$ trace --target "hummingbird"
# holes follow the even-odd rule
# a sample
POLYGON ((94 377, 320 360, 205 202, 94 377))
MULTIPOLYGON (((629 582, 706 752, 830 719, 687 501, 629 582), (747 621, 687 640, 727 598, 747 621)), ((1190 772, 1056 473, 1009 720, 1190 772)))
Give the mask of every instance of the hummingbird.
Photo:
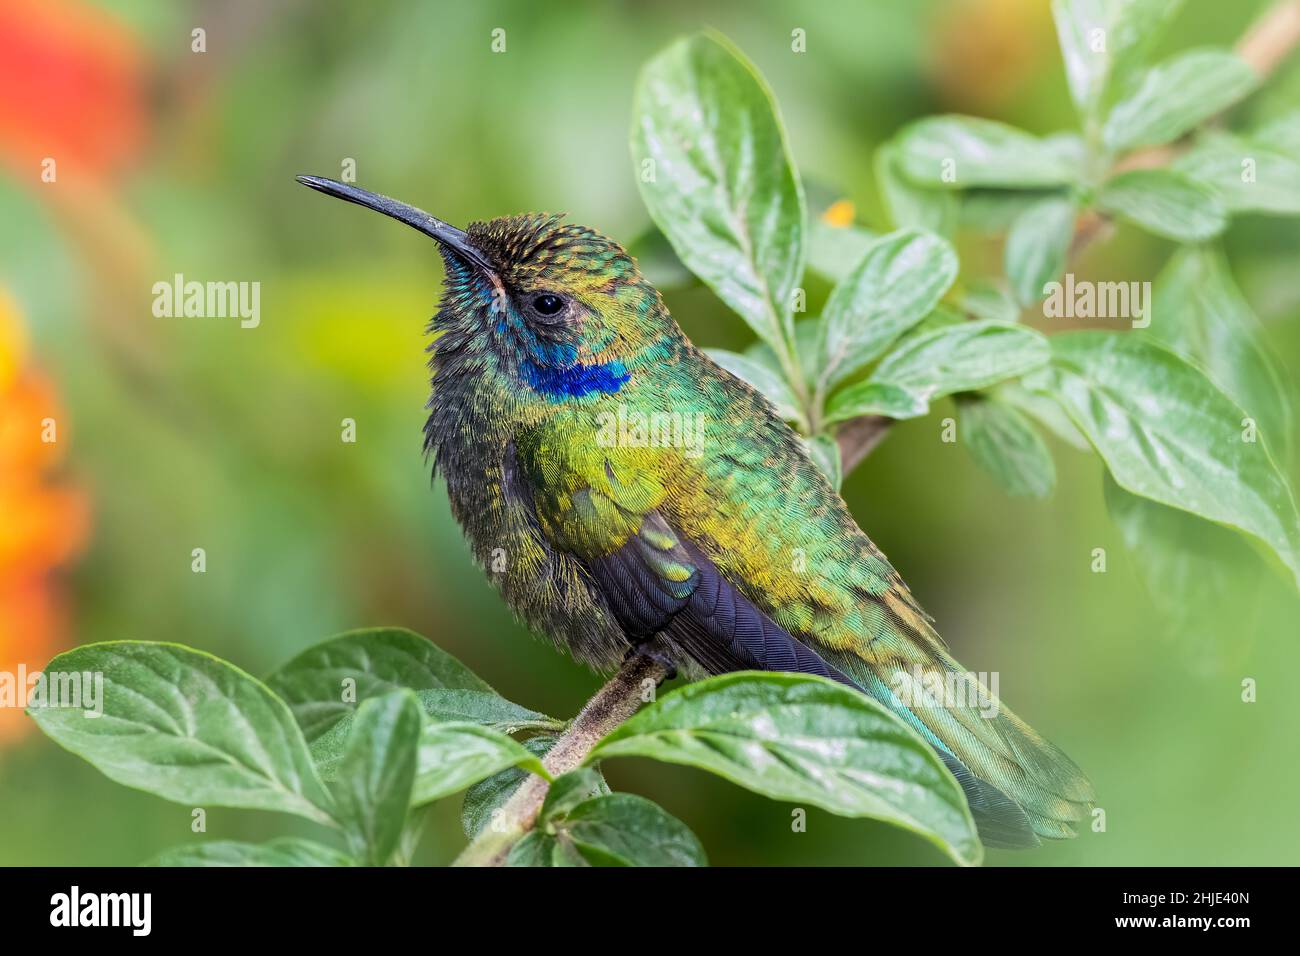
POLYGON ((329 178, 298 176, 302 184, 401 221, 435 240, 444 262, 444 294, 429 327, 431 385, 423 444, 471 549, 506 602, 526 625, 596 670, 613 670, 631 653, 650 652, 687 678, 751 669, 815 674, 854 687, 893 711, 931 745, 964 790, 983 843, 1018 848, 1074 836, 1095 795, 1077 765, 1008 709, 956 662, 899 574, 861 528, 793 431, 764 396, 692 345, 625 248, 598 232, 546 213, 506 216, 459 229, 407 204, 329 178))

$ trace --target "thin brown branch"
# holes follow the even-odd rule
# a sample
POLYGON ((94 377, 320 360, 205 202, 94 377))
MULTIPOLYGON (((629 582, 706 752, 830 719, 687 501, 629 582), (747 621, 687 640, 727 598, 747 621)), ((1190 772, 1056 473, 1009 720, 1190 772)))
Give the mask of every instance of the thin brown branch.
POLYGON ((883 439, 893 423, 893 419, 878 415, 868 415, 851 420, 840 428, 836 436, 841 455, 842 471, 846 474, 858 465, 883 439))
POLYGON ((1282 0, 1265 11, 1248 30, 1236 46, 1236 52, 1263 78, 1271 74, 1300 44, 1300 0, 1282 0))
MULTIPOLYGON (((668 672, 664 664, 646 655, 636 654, 629 657, 615 674, 589 701, 543 759, 543 765, 553 777, 578 768, 598 742, 628 719, 646 699, 653 699, 646 691, 662 683, 668 672)), ((456 866, 502 866, 511 849, 522 836, 532 829, 549 789, 548 783, 538 775, 529 775, 520 787, 455 861, 456 866)))

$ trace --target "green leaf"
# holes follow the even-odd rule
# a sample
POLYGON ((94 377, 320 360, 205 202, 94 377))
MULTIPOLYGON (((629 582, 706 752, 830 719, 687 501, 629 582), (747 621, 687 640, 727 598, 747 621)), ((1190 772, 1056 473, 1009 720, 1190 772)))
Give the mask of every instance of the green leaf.
POLYGON ((521 706, 502 697, 494 692, 454 689, 428 689, 415 692, 425 714, 436 722, 467 721, 510 734, 525 731, 546 731, 563 729, 565 722, 521 706))
POLYGON ((1258 83, 1258 76, 1239 56, 1227 50, 1203 49, 1181 53, 1151 69, 1134 92, 1112 109, 1103 129, 1103 141, 1110 151, 1119 152, 1142 146, 1163 144, 1172 141, 1250 93, 1258 83))
POLYGON ((1077 211, 1074 202, 1065 198, 1052 197, 1041 201, 1025 210, 1013 223, 1005 245, 1005 269, 1019 302, 1027 307, 1043 298, 1045 284, 1055 280, 1063 270, 1074 231, 1077 211))
MULTIPOLYGON (((705 853, 697 838, 684 824, 652 802, 640 796, 620 793, 594 797, 543 812, 538 828, 513 847, 506 863, 511 866, 636 866, 659 867, 708 865, 705 853)), ((557 779, 557 787, 570 775, 557 779)))
POLYGON ((1001 236, 1009 230, 1020 215, 1043 200, 1054 198, 1063 199, 1070 195, 1067 191, 1056 189, 1041 189, 1018 191, 1006 189, 973 189, 962 193, 959 214, 959 225, 963 229, 982 234, 1001 236))
POLYGON ((595 767, 580 767, 561 775, 554 780, 547 792, 539 817, 539 822, 544 823, 561 820, 578 805, 599 793, 604 782, 601 774, 595 767))
POLYGON ((1076 332, 1052 337, 1053 363, 1026 381, 1027 386, 1055 397, 1105 460, 1116 481, 1128 491, 1243 531, 1267 544, 1300 580, 1300 525, 1293 496, 1263 441, 1247 441, 1246 414, 1202 373, 1174 354, 1131 334, 1076 332))
MULTIPOLYGON (((833 282, 841 281, 861 259, 870 245, 879 238, 877 234, 857 224, 841 226, 832 225, 818 217, 811 222, 809 232, 808 269, 833 282)), ((796 340, 798 337, 798 325, 806 323, 800 322, 796 324, 796 340)))
MULTIPOLYGON (((812 372, 817 366, 820 360, 821 337, 820 320, 808 317, 797 322, 795 328, 796 354, 807 384, 812 385, 812 372)), ((766 367, 769 371, 784 380, 785 376, 780 360, 768 344, 760 340, 754 342, 743 354, 748 358, 766 367)))
POLYGON ((1081 114, 1087 117, 1101 98, 1110 66, 1110 58, 1106 50, 1110 20, 1109 4, 1102 0, 1052 0, 1052 10, 1065 67, 1066 76, 1071 95, 1081 114))
POLYGON ((418 807, 459 791, 509 767, 517 767, 550 779, 549 775, 536 755, 508 736, 478 725, 464 722, 426 723, 419 737, 418 762, 412 804, 418 807))
MULTIPOLYGON (((461 823, 466 837, 472 840, 488 825, 492 822, 493 816, 509 799, 529 776, 528 772, 515 767, 510 767, 494 774, 468 788, 463 797, 461 813, 461 823)), ((539 758, 544 757, 558 738, 553 735, 532 737, 523 743, 524 748, 539 758)))
POLYGON ((1048 361, 1050 353, 1045 337, 1031 328, 1021 325, 983 321, 942 327, 905 339, 882 360, 869 381, 902 386, 930 400, 959 391, 968 391, 989 387, 1003 380, 1030 372, 1048 361))
POLYGON ((854 270, 835 287, 824 309, 822 319, 822 379, 830 388, 880 356, 893 340, 925 318, 956 279, 959 267, 956 253, 948 242, 932 234, 906 230, 886 235, 871 245, 854 270))
POLYGON ((1005 382, 995 388, 991 394, 999 401, 1012 406, 1025 413, 1047 429, 1068 445, 1080 451, 1091 451, 1093 447, 1073 423, 1057 401, 1049 396, 1030 391, 1018 382, 1005 382))
MULTIPOLYGON (((426 716, 435 722, 470 722, 508 734, 526 730, 557 730, 565 726, 563 722, 524 708, 492 693, 464 690, 424 690, 415 692, 426 716)), ((324 780, 333 780, 337 774, 338 766, 351 736, 355 715, 348 714, 315 739, 310 746, 312 757, 324 780)))
POLYGON ((1166 622, 1167 635, 1185 652, 1184 656, 1199 672, 1218 673, 1229 650, 1231 636, 1237 633, 1243 613, 1247 613, 1258 597, 1263 576, 1262 562, 1241 537, 1220 525, 1122 490, 1109 475, 1105 477, 1105 499, 1109 513, 1120 530, 1127 550, 1134 556, 1133 564, 1152 602, 1166 622))
POLYGON ((1144 61, 1145 55, 1160 37, 1164 27, 1182 5, 1182 0, 1053 0, 1052 7, 1072 98, 1085 118, 1091 116, 1102 101, 1108 87, 1121 83, 1144 61))
POLYGON ((85 645, 55 657, 45 674, 81 674, 84 687, 95 686, 90 675, 102 675, 101 717, 86 716, 96 709, 83 698, 81 708, 31 706, 27 710, 44 732, 68 750, 84 758, 112 780, 190 806, 222 806, 282 811, 331 825, 333 802, 316 772, 301 733, 285 703, 252 676, 213 656, 180 645, 126 641, 85 645))
POLYGON ((949 237, 954 232, 958 215, 958 199, 951 190, 922 188, 904 177, 900 171, 896 144, 888 143, 877 149, 875 160, 876 178, 886 209, 895 228, 900 229, 910 228, 949 237))
POLYGON ((1202 137, 1194 148, 1174 161, 1171 167, 1210 188, 1226 208, 1232 211, 1284 216, 1300 215, 1300 162, 1294 154, 1300 153, 1300 146, 1282 145, 1271 139, 1255 138, 1251 140, 1216 132, 1202 137), (1291 154, 1283 153, 1283 149, 1293 150, 1291 154))
POLYGON ((211 841, 190 846, 174 847, 159 854, 145 865, 159 867, 343 867, 357 865, 355 860, 330 847, 299 838, 281 837, 262 844, 245 843, 234 841, 211 841))
POLYGON ((993 187, 1015 189, 1068 185, 1078 176, 1078 168, 1057 146, 1021 130, 999 122, 971 117, 951 115, 922 119, 907 126, 897 140, 897 169, 919 187, 938 189, 966 189, 974 187, 993 187))
POLYGON ((810 456, 813 461, 826 477, 834 489, 839 491, 842 481, 842 463, 839 447, 834 437, 822 433, 806 440, 806 445, 810 456))
POLYGON ((1222 204, 1210 188, 1182 173, 1169 169, 1147 169, 1124 173, 1109 180, 1101 188, 1097 201, 1102 210, 1126 220, 1156 235, 1182 242, 1197 242, 1212 238, 1227 226, 1227 216, 1222 204))
POLYGON ((938 328, 960 324, 968 320, 965 310, 970 311, 973 316, 976 309, 998 309, 1003 306, 993 304, 993 297, 1001 297, 1011 309, 1015 305, 999 291, 991 289, 981 290, 972 295, 969 291, 960 296, 961 308, 941 302, 909 333, 913 335, 931 331, 938 328))
POLYGON ((823 421, 827 424, 835 424, 865 415, 878 415, 900 420, 926 415, 929 410, 929 400, 918 392, 902 386, 885 383, 867 381, 848 386, 832 396, 823 415, 823 421))
POLYGON ((573 853, 588 865, 603 866, 685 867, 707 866, 707 858, 702 845, 686 825, 646 798, 632 794, 616 793, 587 799, 567 813, 554 838, 560 846, 571 845, 573 853))
POLYGON ((635 96, 632 150, 644 202, 682 261, 752 326, 759 335, 780 350, 793 339, 792 294, 804 271, 805 206, 802 189, 791 159, 784 131, 771 92, 757 71, 728 41, 716 34, 702 34, 680 40, 652 59, 641 72, 635 96))
POLYGON ((1259 144, 1281 154, 1300 154, 1300 110, 1293 110, 1279 116, 1255 129, 1250 135, 1251 142, 1259 144))
POLYGON ((641 274, 661 292, 690 286, 697 283, 696 276, 681 262, 669 241, 659 229, 652 225, 647 228, 627 245, 627 251, 635 260, 641 274))
POLYGON ((1265 442, 1281 461, 1289 460, 1294 423, 1284 378, 1277 360, 1263 341, 1264 330, 1235 284, 1222 254, 1209 248, 1185 248, 1174 255, 1156 280, 1151 311, 1152 321, 1147 334, 1203 371, 1227 396, 1257 420, 1265 442))
POLYGON ((420 843, 429 814, 428 808, 418 808, 407 812, 396 849, 390 860, 390 865, 399 866, 409 866, 420 843))
MULTIPOLYGON (((499 772, 466 790, 462 806, 461 823, 467 838, 474 839, 485 826, 490 825, 495 812, 506 803, 528 776, 526 771, 513 767, 499 772)), ((524 743, 524 747, 539 758, 544 756, 554 744, 557 738, 553 736, 538 736, 530 739, 524 743)), ((599 771, 588 767, 596 776, 586 778, 591 787, 583 794, 587 797, 610 793, 610 789, 599 771)))
MULTIPOLYGON (((418 807, 451 794, 507 768, 518 767, 550 778, 536 758, 536 746, 526 747, 497 730, 466 721, 426 722, 419 735, 416 778, 411 806, 418 807)), ((323 779, 334 780, 339 776, 341 762, 351 739, 355 720, 346 717, 311 744, 311 754, 323 779)))
POLYGON ((989 321, 939 325, 905 338, 884 358, 868 380, 848 386, 831 396, 823 419, 828 425, 865 414, 879 414, 900 420, 927 414, 930 401, 957 392, 987 388, 1001 381, 1030 372, 1044 364, 1050 355, 1044 336, 1027 326, 989 321))
POLYGON ((555 857, 556 845, 554 839, 545 833, 534 830, 524 835, 510 850, 506 860, 506 866, 518 868, 536 868, 567 865, 562 857, 557 863, 555 857))
MULTIPOLYGON (((975 319, 994 321, 1005 323, 1013 323, 1019 321, 1020 307, 1007 291, 995 284, 988 282, 978 282, 965 289, 960 298, 961 309, 975 319)), ((964 320, 960 314, 953 317, 958 321, 964 320)))
POLYGON ((420 705, 411 691, 400 691, 364 701, 357 710, 353 729, 338 765, 336 781, 333 787, 340 819, 353 854, 370 865, 379 866, 386 864, 398 846, 410 804, 415 776, 417 745, 423 721, 420 705))
POLYGON ((812 804, 843 816, 875 818, 908 828, 933 842, 960 863, 977 864, 983 851, 961 789, 930 746, 879 703, 852 689, 818 677, 768 672, 738 672, 693 683, 663 696, 631 718, 601 742, 586 759, 593 761, 619 756, 640 756, 704 769, 772 799, 812 804))
MULTIPOLYGON (((1087 164, 1088 156, 1088 149, 1082 136, 1072 131, 1065 130, 1049 134, 1041 139, 1042 147, 1070 169, 1073 174, 1071 185, 1077 180, 1087 164)), ((1058 189, 1058 194, 1063 191, 1058 189)))
POLYGON ((1087 116, 1099 100, 1106 84, 1106 76, 1110 71, 1110 56, 1105 52, 1106 31, 1110 28, 1109 5, 1103 0, 1052 0, 1052 16, 1057 28, 1057 42, 1061 44, 1061 55, 1065 63, 1065 77, 1070 86, 1070 95, 1080 114, 1087 116))
POLYGON ((347 748, 350 739, 355 717, 351 714, 336 723, 309 745, 309 751, 318 773, 323 781, 330 782, 336 779, 339 765, 347 748))
POLYGON ((962 440, 975 461, 995 479, 1009 495, 1017 497, 1046 498, 1055 485, 1055 467, 1050 453, 1030 422, 1014 407, 989 399, 973 399, 960 402, 962 440))
POLYGON ((269 686, 289 704, 309 743, 354 709, 354 704, 345 701, 345 693, 355 692, 355 703, 401 689, 459 689, 495 693, 491 687, 463 664, 421 636, 402 628, 380 628, 347 632, 302 652, 266 679, 269 686))
POLYGON ((706 354, 722 368, 744 381, 767 398, 773 405, 777 414, 784 420, 801 426, 805 418, 799 409, 799 403, 791 387, 781 374, 765 363, 748 356, 720 349, 707 349, 706 354))

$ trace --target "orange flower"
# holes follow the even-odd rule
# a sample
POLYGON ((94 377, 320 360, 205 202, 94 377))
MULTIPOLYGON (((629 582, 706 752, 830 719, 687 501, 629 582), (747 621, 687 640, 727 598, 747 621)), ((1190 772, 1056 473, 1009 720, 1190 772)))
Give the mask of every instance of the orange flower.
POLYGON ((945 109, 979 114, 999 111, 1029 83, 1037 79, 1056 49, 1056 45, 1049 5, 1041 0, 959 0, 937 10, 935 14, 935 44, 932 52, 933 70, 945 109))
MULTIPOLYGON (((31 367, 26 352, 26 338, 14 301, 0 288, 0 671, 15 674, 20 664, 30 671, 43 667, 63 643, 66 632, 56 572, 76 555, 85 540, 89 509, 84 494, 53 479, 68 438, 66 423, 49 380, 31 367)), ((17 708, 0 709, 0 743, 19 732, 25 724, 17 708)))
POLYGON ((833 228, 841 228, 853 225, 856 217, 856 208, 852 201, 845 199, 841 199, 832 203, 822 214, 822 221, 833 228))
POLYGON ((111 14, 71 0, 6 0, 0 6, 0 90, 0 156, 10 163, 20 181, 37 182, 45 158, 55 159, 60 180, 65 171, 81 177, 101 177, 117 171, 140 152, 147 130, 144 57, 134 36, 111 14))

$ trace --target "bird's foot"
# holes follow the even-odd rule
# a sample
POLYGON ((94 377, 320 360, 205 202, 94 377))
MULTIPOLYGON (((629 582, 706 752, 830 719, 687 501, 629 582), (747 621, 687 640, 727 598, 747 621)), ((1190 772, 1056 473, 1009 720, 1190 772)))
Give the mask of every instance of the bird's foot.
POLYGON ((629 650, 626 656, 625 661, 635 657, 643 657, 653 661, 664 667, 667 673, 663 680, 673 680, 677 675, 677 669, 674 661, 654 640, 650 639, 634 644, 629 650))

